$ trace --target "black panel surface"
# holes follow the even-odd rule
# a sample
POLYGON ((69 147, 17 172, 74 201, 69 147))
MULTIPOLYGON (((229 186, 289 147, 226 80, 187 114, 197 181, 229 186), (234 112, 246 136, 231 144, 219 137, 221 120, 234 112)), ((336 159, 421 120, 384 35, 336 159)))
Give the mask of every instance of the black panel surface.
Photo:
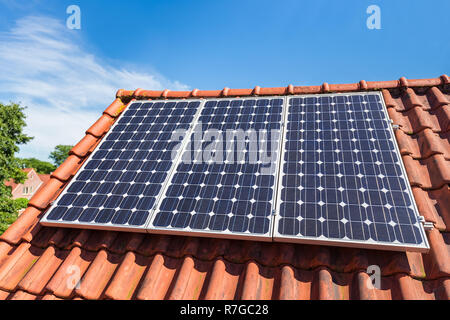
POLYGON ((348 242, 360 242, 401 245, 419 245, 424 243, 421 227, 401 165, 381 99, 377 93, 376 94, 316 96, 291 98, 288 103, 286 131, 280 188, 280 201, 275 236, 302 239, 342 240, 348 242))
POLYGON ((172 153, 180 146, 180 142, 172 140, 172 134, 177 130, 188 130, 199 106, 199 101, 189 102, 160 102, 132 103, 123 113, 81 170, 47 214, 44 220, 51 222, 69 223, 75 225, 101 225, 108 224, 120 226, 144 227, 174 160, 172 153))
POLYGON ((157 212, 152 219, 151 228, 184 231, 193 231, 217 234, 227 234, 270 235, 271 231, 274 194, 280 142, 280 133, 284 100, 279 98, 271 99, 252 99, 207 101, 192 134, 191 141, 184 152, 182 161, 178 165, 157 212), (247 136, 230 134, 234 132, 245 132, 247 136), (204 155, 209 150, 213 158, 204 155), (259 144, 253 149, 250 142, 259 144), (199 139, 195 139, 196 134, 199 139))

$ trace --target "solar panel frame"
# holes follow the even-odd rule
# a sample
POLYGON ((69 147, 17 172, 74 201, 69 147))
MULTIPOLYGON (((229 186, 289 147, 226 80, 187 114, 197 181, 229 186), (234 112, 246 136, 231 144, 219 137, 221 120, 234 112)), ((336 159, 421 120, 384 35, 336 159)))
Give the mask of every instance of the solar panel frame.
POLYGON ((305 236, 293 236, 280 234, 277 229, 282 218, 279 213, 282 201, 282 190, 281 186, 283 177, 286 175, 283 171, 283 165, 284 161, 279 161, 278 187, 276 201, 277 201, 272 235, 273 234, 273 242, 299 243, 306 244, 357 248, 361 248, 396 251, 403 251, 428 252, 430 248, 428 241, 415 200, 404 164, 401 155, 392 125, 382 93, 377 90, 372 92, 365 92, 339 93, 296 95, 288 96, 286 102, 284 123, 282 141, 282 148, 281 155, 285 154, 286 149, 288 118, 289 100, 296 98, 344 96, 377 95, 380 99, 385 117, 388 122, 388 129, 391 135, 401 171, 404 177, 407 190, 410 196, 414 212, 416 213, 419 224, 419 230, 424 243, 420 244, 415 244, 393 243, 376 241, 371 239, 367 240, 344 239, 334 238, 324 238, 305 236))
MULTIPOLYGON (((184 137, 179 148, 178 153, 182 151, 184 146, 191 131, 206 101, 193 98, 195 99, 157 100, 148 100, 130 101, 122 113, 117 117, 105 136, 101 138, 101 141, 90 154, 81 167, 47 210, 40 222, 42 226, 59 227, 63 227, 79 229, 105 230, 112 231, 124 231, 143 233, 148 233, 146 227, 152 216, 152 209, 146 219, 145 223, 139 226, 135 226, 105 223, 81 223, 77 221, 63 221, 49 220, 48 216, 56 204, 68 191, 71 186, 77 181, 77 177, 82 173, 91 158, 100 148, 103 142, 107 140, 107 137, 113 133, 115 127, 119 124, 119 120, 126 114, 126 112, 133 103, 138 103, 142 104, 147 103, 155 103, 162 102, 166 103, 171 102, 177 103, 182 102, 199 102, 199 104, 188 129, 189 134, 184 137)), ((176 168, 175 162, 173 162, 164 180, 161 184, 161 188, 156 196, 156 199, 153 208, 154 208, 169 177, 173 169, 176 168)), ((135 183, 133 180, 132 184, 135 183)))
MULTIPOLYGON (((273 228, 275 223, 274 216, 276 206, 278 185, 279 181, 278 177, 279 173, 280 163, 282 156, 282 146, 284 122, 285 115, 287 107, 288 96, 265 96, 261 97, 244 97, 207 99, 207 102, 212 101, 226 101, 247 100, 270 99, 283 99, 280 124, 279 143, 277 151, 278 155, 277 159, 278 163, 274 172, 274 191, 272 197, 272 208, 270 216, 270 225, 267 233, 263 234, 252 234, 227 231, 200 230, 192 229, 188 231, 174 228, 159 227, 152 225, 156 217, 165 195, 170 185, 169 181, 171 181, 176 172, 176 169, 181 162, 182 156, 186 150, 183 148, 178 160, 162 191, 161 196, 156 203, 156 207, 153 211, 152 215, 147 224, 147 229, 148 233, 157 234, 164 234, 186 236, 195 236, 209 238, 234 239, 241 240, 251 240, 267 242, 273 242, 273 228)), ((193 124, 193 130, 195 127, 199 119, 200 115, 193 124)), ((193 133, 192 131, 189 135, 189 140, 193 133)))

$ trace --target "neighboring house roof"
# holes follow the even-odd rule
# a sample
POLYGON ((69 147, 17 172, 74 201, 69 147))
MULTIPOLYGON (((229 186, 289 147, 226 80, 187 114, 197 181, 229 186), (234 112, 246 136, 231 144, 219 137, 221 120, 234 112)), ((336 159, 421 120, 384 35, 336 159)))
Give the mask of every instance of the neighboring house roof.
MULTIPOLYGON (((51 175, 49 174, 39 174, 32 168, 26 168, 21 170, 26 173, 27 175, 32 171, 36 173, 43 184, 50 180, 51 175)), ((19 184, 15 182, 13 182, 15 181, 11 179, 6 182, 5 183, 6 186, 10 186, 12 191, 14 191, 19 184)), ((27 177, 27 178, 25 181, 29 178, 27 177)))
POLYGON ((450 78, 445 75, 435 79, 370 82, 363 81, 353 84, 324 84, 320 86, 241 89, 226 89, 215 91, 131 91, 119 90, 116 99, 104 112, 97 122, 86 131, 86 135, 72 150, 69 157, 52 175, 50 180, 32 198, 26 211, 0 238, 0 299, 99 299, 103 298, 122 299, 336 299, 450 299, 450 144, 450 78), (127 103, 134 99, 156 99, 245 96, 256 95, 282 95, 357 91, 382 90, 390 117, 401 128, 395 132, 420 214, 435 225, 435 229, 427 232, 431 248, 429 253, 395 252, 295 244, 265 243, 260 242, 189 237, 43 227, 38 222, 48 206, 58 195, 96 146, 127 103), (366 284, 369 277, 366 271, 369 265, 379 265, 382 276, 380 289, 370 288, 366 284), (66 286, 74 274, 73 265, 78 266, 82 277, 80 288, 73 290, 66 286))
POLYGON ((42 182, 45 183, 49 181, 51 177, 51 174, 38 174, 39 177, 42 182))

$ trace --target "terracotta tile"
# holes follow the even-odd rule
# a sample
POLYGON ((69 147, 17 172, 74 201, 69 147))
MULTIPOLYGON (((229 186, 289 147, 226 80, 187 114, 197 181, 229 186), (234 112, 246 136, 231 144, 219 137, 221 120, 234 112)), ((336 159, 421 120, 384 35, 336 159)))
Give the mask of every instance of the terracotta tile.
POLYGON ((45 227, 44 227, 40 225, 36 228, 34 228, 24 235, 23 240, 28 242, 32 244, 33 246, 43 248, 47 248, 50 240, 54 235, 57 231, 55 228, 45 227))
POLYGON ((77 229, 60 228, 56 228, 56 230, 48 241, 48 244, 56 247, 62 249, 70 249, 76 244, 75 241, 79 236, 79 234, 83 232, 83 230, 77 229))
POLYGON ((320 86, 294 86, 294 94, 317 94, 321 92, 322 87, 320 86))
POLYGON ((414 90, 410 88, 408 88, 403 92, 402 97, 402 98, 404 102, 405 110, 408 110, 417 107, 425 108, 425 106, 416 94, 414 90))
POLYGON ((433 79, 406 79, 378 82, 361 81, 353 84, 323 84, 319 86, 262 88, 257 86, 252 89, 238 89, 175 91, 119 90, 115 101, 105 111, 103 116, 89 129, 87 134, 71 151, 71 156, 44 188, 37 193, 24 213, 0 238, 0 299, 14 298, 51 299, 97 299, 101 298, 130 299, 449 299, 450 286, 449 273, 450 233, 440 233, 439 230, 449 231, 449 137, 450 113, 448 103, 448 76, 433 79), (402 127, 396 134, 420 213, 437 228, 428 232, 431 249, 429 254, 392 252, 307 245, 301 245, 139 234, 43 227, 38 222, 48 204, 58 195, 64 185, 61 181, 69 180, 78 169, 74 162, 81 161, 95 148, 123 107, 134 98, 150 99, 263 95, 277 95, 382 89, 390 117, 402 127), (369 275, 363 271, 373 264, 380 266, 382 276, 381 289, 368 286, 369 275), (83 278, 76 290, 66 284, 75 277, 74 270, 83 278))
POLYGON ((450 104, 450 100, 447 95, 446 95, 440 91, 438 87, 431 87, 427 92, 427 96, 431 106, 433 110, 434 109, 438 108, 445 105, 450 104))
POLYGON ((58 194, 62 191, 62 187, 64 186, 63 182, 62 182, 55 178, 51 178, 44 186, 40 188, 30 200, 29 202, 29 206, 32 206, 38 209, 46 209, 50 202, 56 198, 58 194))
POLYGON ((386 278, 382 278, 380 282, 381 288, 376 288, 373 283, 368 273, 362 271, 354 275, 356 276, 354 280, 356 283, 354 286, 354 291, 353 293, 354 299, 363 300, 391 300, 392 298, 390 287, 392 286, 392 281, 390 277, 386 278))
POLYGON ((426 191, 418 187, 412 187, 413 192, 419 212, 424 216, 426 220, 434 223, 436 228, 448 231, 450 227, 450 191, 447 185, 445 185, 441 188, 436 190, 432 190, 426 191))
POLYGON ((134 91, 130 90, 119 89, 116 94, 116 97, 122 100, 129 98, 130 98, 134 95, 134 91))
POLYGON ((239 299, 246 300, 267 300, 272 299, 273 296, 277 297, 279 291, 275 285, 278 284, 279 275, 272 269, 258 265, 256 262, 250 261, 246 266, 245 275, 245 279, 243 284, 242 295, 239 299))
POLYGON ((96 251, 109 248, 113 244, 115 240, 118 236, 118 232, 110 231, 97 231, 89 233, 91 234, 88 240, 84 246, 87 250, 96 251))
POLYGON ((423 282, 409 277, 404 275, 398 275, 397 279, 398 279, 399 286, 402 294, 402 299, 407 300, 430 300, 441 299, 448 300, 448 287, 446 288, 444 283, 440 280, 434 281, 427 281, 423 282))
POLYGON ((39 258, 42 254, 42 249, 33 247, 28 243, 21 243, 15 250, 6 261, 1 264, 0 269, 0 289, 11 291, 15 289, 17 285, 33 266, 37 262, 39 258))
POLYGON ((207 262, 203 262, 199 260, 194 260, 191 256, 185 257, 171 291, 168 299, 173 300, 196 300, 204 296, 205 292, 203 290, 204 284, 208 282, 208 273, 211 263, 207 262))
POLYGON ((240 264, 234 264, 230 263, 225 260, 219 258, 214 262, 211 276, 206 293, 205 299, 210 300, 230 300, 238 298, 240 294, 239 290, 241 286, 243 277, 242 276, 243 271, 244 267, 240 264))
POLYGON ((68 298, 73 296, 74 290, 79 283, 79 281, 95 258, 96 254, 88 251, 84 251, 77 247, 74 247, 70 252, 55 274, 53 276, 46 286, 46 290, 59 297, 68 298))
POLYGON ((117 300, 128 300, 132 298, 139 283, 149 263, 149 258, 138 255, 132 252, 128 252, 125 257, 113 278, 105 293, 106 297, 117 300))
POLYGON ((436 154, 442 154, 446 160, 450 160, 450 144, 446 138, 449 134, 445 133, 440 133, 442 134, 435 133, 430 129, 426 129, 414 135, 408 135, 402 130, 396 130, 395 133, 401 154, 405 155, 409 155, 415 159, 424 159, 436 154))
POLYGON ((117 98, 103 113, 115 118, 125 109, 125 106, 119 98, 117 98))
POLYGON ((450 105, 446 105, 441 107, 434 111, 436 117, 439 123, 440 129, 441 127, 441 132, 448 132, 450 128, 450 105))
POLYGON ((55 178, 63 182, 65 182, 73 177, 73 175, 77 172, 81 165, 84 159, 80 159, 77 155, 71 155, 52 173, 51 177, 55 178))
POLYGON ((77 294, 87 299, 97 299, 101 298, 120 262, 121 258, 120 256, 108 253, 106 250, 100 250, 97 254, 94 260, 90 265, 88 269, 84 274, 81 280, 80 287, 76 291, 77 294))
POLYGON ((39 298, 38 296, 28 293, 24 291, 21 290, 16 292, 10 297, 10 300, 38 300, 39 298))
POLYGON ((18 284, 18 288, 30 293, 37 295, 43 294, 43 290, 45 286, 50 280, 60 265, 67 255, 67 252, 61 251, 52 247, 48 247, 40 257, 37 261, 18 284))
POLYGON ((180 99, 190 97, 191 91, 171 91, 167 94, 167 98, 180 99))
POLYGON ((6 242, 2 241, 0 241, 0 265, 7 259, 12 252, 13 250, 13 246, 6 242))
POLYGON ((255 87, 254 92, 254 94, 259 95, 284 95, 289 94, 289 89, 285 87, 269 88, 260 88, 258 87, 257 91, 255 87))
POLYGON ((351 84, 333 84, 329 85, 329 91, 332 92, 346 92, 355 91, 359 90, 359 83, 353 83, 351 84))
POLYGON ((67 248, 71 248, 76 246, 81 247, 85 247, 85 245, 90 237, 91 233, 93 233, 96 231, 88 230, 81 230, 76 236, 73 241, 72 245, 67 248))
POLYGON ((63 300, 63 299, 50 294, 48 294, 44 295, 41 299, 42 300, 63 300))
POLYGON ((345 274, 331 273, 327 268, 321 268, 316 274, 318 278, 318 299, 323 300, 347 300, 350 298, 349 291, 349 275, 345 274))
POLYGON ((423 160, 415 160, 410 156, 406 155, 402 157, 409 180, 412 186, 417 186, 426 189, 436 189, 440 188, 445 184, 450 183, 450 162, 445 160, 443 155, 437 154, 423 160))
POLYGON ((450 277, 450 243, 446 243, 445 239, 441 233, 436 229, 430 230, 432 231, 427 231, 427 235, 430 245, 430 252, 427 254, 423 254, 424 265, 426 274, 428 279, 435 279, 441 277, 450 277))
POLYGON ((37 209, 33 207, 28 207, 10 227, 0 236, 0 240, 2 240, 12 244, 17 244, 21 239, 24 234, 27 233, 30 228, 38 221, 38 217, 42 214, 42 210, 37 209))
POLYGON ((142 300, 161 300, 167 297, 173 286, 174 280, 181 264, 179 260, 164 256, 160 254, 156 254, 153 258, 146 273, 146 274, 141 282, 136 298, 142 300))
POLYGON ((7 300, 7 299, 10 295, 11 293, 7 291, 0 290, 0 300, 7 300))
POLYGON ((139 246, 145 237, 145 234, 137 233, 129 233, 119 232, 112 245, 108 247, 108 250, 114 253, 120 254, 124 254, 128 251, 132 251, 136 252, 139 246))
POLYGON ((312 285, 314 273, 310 271, 299 270, 292 267, 292 266, 288 265, 281 267, 280 287, 280 292, 279 299, 284 300, 310 300, 311 298, 312 285))
MULTIPOLYGON (((253 91, 252 89, 229 89, 228 92, 228 96, 232 96, 243 97, 251 95, 253 91)), ((198 96, 200 96, 200 91, 199 91, 195 94, 198 96)))
POLYGON ((83 158, 89 154, 91 152, 92 152, 96 144, 98 143, 100 139, 90 134, 87 134, 71 149, 70 154, 72 154, 78 156, 78 157, 83 158))
POLYGON ((111 116, 104 114, 86 131, 86 134, 90 134, 96 137, 101 137, 108 131, 112 124, 114 120, 111 116))
POLYGON ((197 95, 202 97, 209 98, 219 97, 221 94, 221 90, 199 90, 197 93, 197 95))

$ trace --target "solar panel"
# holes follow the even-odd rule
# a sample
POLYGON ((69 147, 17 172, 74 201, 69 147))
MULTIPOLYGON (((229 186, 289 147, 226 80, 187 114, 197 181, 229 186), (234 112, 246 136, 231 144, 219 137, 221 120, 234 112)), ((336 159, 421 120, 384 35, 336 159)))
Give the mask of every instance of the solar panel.
POLYGON ((164 196, 151 220, 148 232, 191 234, 204 236, 246 238, 250 237, 271 241, 274 199, 277 178, 284 98, 250 98, 248 99, 230 99, 208 100, 204 106, 191 136, 191 141, 186 147, 165 191, 164 196))
POLYGON ((189 129, 200 108, 201 101, 197 100, 193 101, 186 100, 182 101, 137 102, 131 103, 116 122, 90 157, 72 180, 66 189, 49 210, 41 222, 45 225, 62 225, 79 228, 116 229, 137 229, 145 232, 145 226, 158 196, 173 165, 174 153, 180 148, 181 142, 172 138, 175 132, 189 129))
POLYGON ((274 240, 278 241, 299 242, 370 248, 377 248, 397 250, 425 250, 429 247, 426 238, 403 166, 383 102, 379 93, 344 94, 290 97, 288 102, 281 168, 278 207, 274 232, 274 240))

